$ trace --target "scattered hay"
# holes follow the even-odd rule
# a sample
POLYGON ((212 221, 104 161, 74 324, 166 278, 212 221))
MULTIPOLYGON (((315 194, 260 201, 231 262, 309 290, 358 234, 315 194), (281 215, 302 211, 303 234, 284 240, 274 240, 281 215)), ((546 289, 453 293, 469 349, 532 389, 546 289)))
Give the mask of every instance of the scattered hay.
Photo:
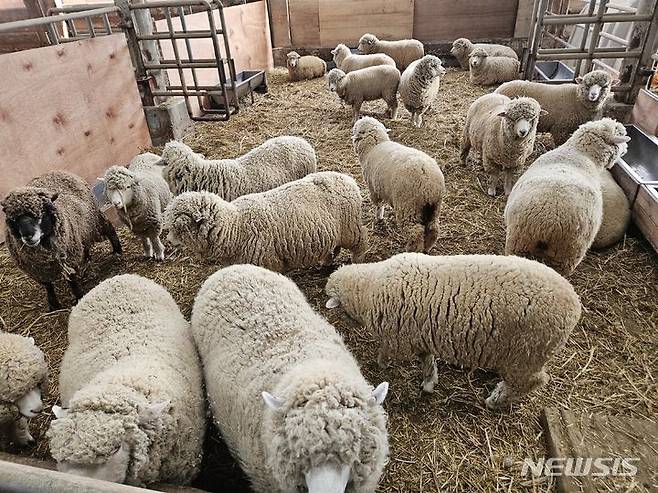
MULTIPOLYGON (((379 490, 390 492, 431 491, 554 491, 551 482, 520 477, 517 465, 526 457, 537 458, 545 454, 538 412, 545 406, 654 419, 658 418, 656 371, 658 367, 658 280, 655 255, 648 244, 635 230, 621 244, 601 252, 590 252, 571 278, 586 310, 569 343, 549 367, 552 382, 503 416, 486 411, 482 402, 498 381, 494 374, 477 371, 470 373, 439 363, 439 382, 432 396, 419 396, 420 371, 416 364, 400 364, 383 371, 376 366, 376 340, 338 310, 325 311, 323 290, 329 270, 315 269, 291 274, 316 309, 338 328, 362 365, 364 373, 373 384, 388 379, 391 390, 385 406, 389 414, 391 456, 379 490)), ((391 219, 383 226, 373 226, 374 215, 350 141, 351 116, 348 108, 341 108, 335 96, 325 89, 323 79, 288 84, 281 69, 270 75, 270 91, 225 124, 199 124, 185 142, 212 158, 237 156, 275 135, 302 135, 317 149, 320 170, 339 170, 355 177, 365 192, 364 218, 373 238, 368 261, 378 261, 402 250, 404 243, 391 219)), ((466 73, 450 70, 442 83, 439 99, 427 116, 422 129, 412 129, 407 111, 402 110, 402 121, 385 121, 394 139, 427 152, 439 161, 446 175, 447 194, 441 214, 441 234, 433 254, 504 253, 504 228, 502 220, 505 197, 487 197, 484 173, 472 163, 464 167, 459 164, 459 142, 467 108, 474 99, 487 91, 469 85, 466 73)), ((0 324, 3 328, 34 336, 47 355, 52 374, 48 405, 55 403, 57 372, 66 343, 67 310, 44 314, 45 293, 13 266, 4 247, 0 252, 0 324)), ((121 260, 109 257, 109 244, 95 248, 85 289, 112 275, 133 271, 165 285, 189 317, 192 301, 202 281, 217 268, 187 257, 182 251, 169 251, 163 264, 142 260, 140 244, 123 231, 121 237, 127 251, 121 260)), ((207 467, 199 485, 218 491, 247 491, 245 481, 215 433, 208 437, 207 467)), ((39 445, 23 453, 41 457, 48 456, 44 434, 49 417, 31 420, 39 445)), ((379 117, 385 110, 384 103, 366 103, 365 110, 379 117)), ((552 147, 549 137, 538 138, 537 155, 552 147)), ((344 253, 337 262, 348 261, 344 253)))

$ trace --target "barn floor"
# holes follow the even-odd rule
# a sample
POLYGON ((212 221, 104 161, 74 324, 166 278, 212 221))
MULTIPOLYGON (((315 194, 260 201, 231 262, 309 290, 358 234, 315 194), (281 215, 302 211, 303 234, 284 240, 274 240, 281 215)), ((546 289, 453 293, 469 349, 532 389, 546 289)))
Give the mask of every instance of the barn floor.
MULTIPOLYGON (((485 409, 482 402, 498 381, 495 375, 479 371, 470 373, 440 363, 439 382, 432 396, 419 396, 420 371, 416 365, 400 364, 381 371, 376 364, 376 340, 338 310, 326 311, 323 289, 330 269, 291 273, 314 307, 338 328, 361 363, 366 377, 374 384, 388 379, 391 388, 385 406, 389 414, 390 462, 382 479, 380 491, 393 492, 430 491, 553 491, 556 487, 548 481, 521 478, 520 465, 525 457, 536 459, 545 453, 539 414, 545 406, 658 420, 658 279, 656 255, 637 231, 631 230, 623 243, 602 252, 590 252, 571 279, 585 306, 582 319, 567 345, 550 366, 551 382, 507 414, 493 414, 485 409)), ((273 136, 288 134, 305 136, 317 150, 320 170, 337 170, 353 175, 362 186, 365 199, 364 217, 373 239, 368 261, 381 260, 401 251, 404 243, 391 220, 383 225, 373 225, 373 213, 350 140, 351 118, 320 80, 289 84, 280 70, 270 75, 270 91, 225 124, 199 124, 186 141, 196 150, 215 158, 239 155, 273 136)), ((408 113, 402 109, 402 120, 387 122, 393 139, 420 149, 435 157, 444 170, 448 192, 441 212, 442 230, 433 254, 504 253, 504 227, 502 219, 505 197, 487 197, 483 176, 473 162, 462 168, 458 160, 461 129, 469 103, 486 91, 469 85, 466 73, 450 70, 442 83, 439 99, 420 130, 411 128, 408 113)), ((57 370, 65 347, 68 310, 45 314, 45 293, 13 265, 5 248, 0 249, 0 325, 3 329, 32 335, 47 355, 52 375, 48 405, 54 404, 57 393, 57 370)), ((89 289, 102 279, 130 271, 152 278, 169 289, 188 316, 195 293, 204 279, 218 268, 170 250, 164 263, 142 260, 140 245, 123 230, 120 234, 127 251, 120 260, 110 257, 108 244, 96 247, 85 287, 89 289)), ((248 491, 238 469, 215 434, 210 435, 207 467, 198 485, 217 491, 248 491)), ((23 454, 47 458, 47 443, 44 435, 49 417, 45 415, 31 421, 39 445, 23 454)), ((365 110, 383 114, 384 104, 369 103, 365 110)), ((549 147, 550 139, 543 135, 536 146, 543 151, 549 147)), ((642 492, 628 480, 626 486, 642 492)), ((343 253, 337 262, 349 261, 343 253)))

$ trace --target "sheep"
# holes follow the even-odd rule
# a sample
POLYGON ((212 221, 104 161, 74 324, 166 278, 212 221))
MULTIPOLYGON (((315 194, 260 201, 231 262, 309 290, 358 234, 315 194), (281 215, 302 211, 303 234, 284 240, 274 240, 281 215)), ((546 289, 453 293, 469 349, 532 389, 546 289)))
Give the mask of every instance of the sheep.
POLYGON ((381 53, 365 55, 352 54, 349 48, 343 44, 339 44, 331 51, 336 67, 346 73, 372 66, 386 65, 396 67, 395 61, 388 55, 381 53))
POLYGON ((106 187, 106 195, 116 209, 119 217, 124 224, 141 239, 145 257, 150 258, 154 257, 158 260, 164 260, 165 248, 160 239, 163 223, 162 214, 171 199, 171 193, 167 184, 162 175, 162 169, 155 164, 161 158, 154 154, 148 153, 134 158, 128 168, 120 166, 112 166, 106 172, 103 179, 106 187))
POLYGON ((485 50, 477 47, 471 54, 469 58, 470 71, 469 76, 469 80, 472 84, 486 86, 513 80, 518 78, 520 65, 519 61, 508 57, 501 56, 499 57, 489 56, 485 50))
POLYGON ((240 157, 232 159, 208 160, 202 155, 194 152, 182 142, 172 141, 166 144, 162 154, 160 165, 164 166, 163 176, 174 195, 192 191, 208 191, 218 195, 228 202, 241 196, 265 191, 298 179, 316 171, 317 159, 313 147, 303 138, 291 136, 280 136, 269 140, 240 157))
POLYGON ((442 199, 445 194, 445 181, 441 170, 435 160, 422 151, 391 141, 383 124, 370 117, 364 117, 354 124, 352 134, 353 145, 361 165, 364 179, 369 189, 371 200, 377 211, 377 219, 383 219, 385 204, 390 204, 394 209, 397 221, 407 242, 407 251, 429 251, 435 243, 439 233, 438 218, 442 199))
POLYGON ((496 189, 500 176, 504 174, 504 191, 508 196, 514 183, 515 174, 523 168, 526 159, 533 151, 538 119, 542 112, 539 102, 527 97, 511 99, 505 96, 496 94, 486 94, 477 99, 469 108, 462 138, 460 161, 465 165, 471 148, 480 154, 484 170, 489 176, 488 195, 496 196, 496 189))
POLYGON ((603 211, 601 185, 599 176, 602 169, 611 167, 626 150, 629 138, 623 125, 609 118, 585 123, 561 146, 540 156, 517 181, 508 199, 504 214, 506 229, 505 253, 540 259, 564 275, 571 274, 593 243, 601 224, 603 211))
POLYGON ((168 239, 173 245, 181 244, 211 261, 223 264, 250 263, 278 271, 310 267, 318 264, 329 265, 342 248, 350 249, 353 259, 359 261, 368 249, 368 237, 361 218, 362 199, 359 187, 353 178, 336 172, 319 172, 269 191, 239 198, 230 203, 209 192, 187 192, 175 198, 165 211, 165 224, 169 232, 168 239))
POLYGON ((35 441, 29 431, 27 418, 34 417, 43 410, 42 393, 46 391, 48 378, 48 368, 42 351, 36 346, 33 338, 11 333, 0 332, 0 397, 0 438, 4 435, 12 442, 20 446, 25 446, 35 441))
POLYGON ((122 248, 114 227, 103 217, 95 202, 90 189, 86 182, 74 174, 62 171, 51 171, 31 180, 26 186, 17 188, 10 192, 0 204, 6 216, 6 243, 11 256, 18 267, 46 289, 48 307, 50 311, 61 309, 53 283, 62 277, 66 279, 75 298, 80 299, 83 293, 79 283, 79 276, 85 263, 90 260, 90 249, 93 244, 107 239, 111 242, 114 254, 121 254, 122 248))
POLYGON ((419 128, 422 124, 422 116, 431 106, 438 92, 441 77, 447 72, 442 66, 441 61, 438 57, 431 55, 427 55, 413 62, 405 69, 400 78, 399 90, 402 101, 405 107, 411 114, 412 125, 419 128))
POLYGON ((256 493, 281 493, 297 491, 320 492, 374 492, 387 460, 388 444, 385 413, 381 405, 388 391, 388 383, 383 382, 374 389, 362 376, 358 364, 335 329, 311 308, 299 288, 288 278, 256 266, 238 265, 219 270, 205 281, 194 301, 191 326, 203 364, 208 397, 214 420, 230 450, 241 465, 256 493))
POLYGON ((484 49, 488 55, 497 57, 502 56, 518 60, 518 54, 510 47, 498 44, 477 43, 475 44, 465 38, 459 38, 454 41, 450 52, 457 60, 463 70, 469 70, 469 58, 472 52, 477 48, 484 49))
POLYGON ((341 100, 352 106, 354 122, 360 115, 360 110, 364 101, 370 101, 382 99, 388 104, 387 116, 393 119, 397 118, 398 103, 397 98, 397 91, 400 80, 400 73, 395 67, 385 66, 376 66, 362 69, 347 74, 340 69, 332 69, 327 75, 329 90, 335 92, 341 100))
POLYGON ((624 236, 631 219, 631 211, 629 201, 623 190, 617 183, 609 171, 604 169, 599 173, 602 196, 602 220, 601 225, 592 244, 592 248, 599 249, 606 248, 620 241, 624 236))
POLYGON ((512 98, 522 96, 531 97, 538 101, 541 107, 548 112, 539 119, 538 131, 551 133, 556 146, 562 145, 580 125, 590 120, 599 119, 602 108, 610 93, 610 89, 613 84, 610 76, 607 72, 600 70, 595 70, 582 77, 578 77, 575 84, 566 84, 554 85, 525 81, 514 81, 503 84, 495 90, 496 93, 505 95, 512 98))
POLYGON ((392 41, 379 40, 374 34, 366 33, 359 39, 358 49, 365 54, 373 54, 382 53, 387 55, 393 59, 397 68, 401 71, 405 70, 411 63, 423 57, 425 53, 423 43, 415 39, 408 39, 392 41))
POLYGON ((68 328, 68 346, 63 357, 59 379, 62 407, 53 407, 56 418, 51 423, 47 435, 50 441, 50 451, 60 471, 115 482, 141 486, 158 481, 187 484, 195 477, 200 468, 205 427, 205 404, 200 363, 189 326, 172 297, 163 287, 148 279, 126 273, 104 281, 88 293, 70 313, 68 328))
POLYGON ((287 54, 287 67, 290 80, 296 81, 299 80, 312 79, 324 76, 326 72, 326 62, 317 56, 300 56, 296 51, 292 51, 287 54))
POLYGON ((563 347, 581 315, 580 300, 569 282, 547 266, 531 260, 510 256, 481 255, 431 256, 418 253, 403 253, 377 263, 346 265, 333 272, 327 282, 328 308, 342 306, 348 315, 371 331, 379 340, 378 363, 384 367, 389 358, 404 360, 420 357, 423 374, 422 391, 431 393, 438 380, 435 356, 453 365, 496 370, 503 379, 484 402, 490 410, 502 410, 548 381, 546 365, 550 358, 563 347))

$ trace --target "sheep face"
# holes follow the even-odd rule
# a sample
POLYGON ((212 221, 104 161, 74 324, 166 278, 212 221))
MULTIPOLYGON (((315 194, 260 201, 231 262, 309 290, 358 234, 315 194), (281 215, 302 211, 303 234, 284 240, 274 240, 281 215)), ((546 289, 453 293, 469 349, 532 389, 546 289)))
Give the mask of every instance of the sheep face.
POLYGON ((371 34, 367 33, 360 38, 358 46, 358 50, 365 54, 369 54, 373 53, 375 46, 378 41, 377 37, 371 34))
POLYGON ((531 98, 524 97, 514 99, 507 104, 504 111, 498 114, 504 118, 504 130, 505 134, 515 139, 523 140, 530 136, 535 135, 539 117, 542 113, 541 107, 537 101, 531 98))
POLYGON ((342 62, 345 58, 351 54, 350 49, 346 45, 342 44, 338 44, 335 49, 332 50, 331 53, 333 57, 333 61, 335 62, 338 68, 342 62))
POLYGON ((188 146, 180 142, 174 141, 167 143, 161 156, 161 160, 157 164, 164 167, 163 173, 163 177, 175 194, 174 190, 178 190, 177 184, 184 180, 192 171, 197 163, 198 157, 188 146))
POLYGON ((370 149, 373 146, 385 141, 389 141, 388 134, 389 130, 380 122, 374 118, 370 117, 363 117, 358 120, 355 123, 352 130, 352 141, 356 152, 358 153, 362 150, 370 149))
POLYGON ((211 194, 203 192, 187 192, 178 196, 170 203, 165 212, 165 229, 169 230, 167 240, 174 246, 185 245, 197 251, 204 252, 208 247, 208 236, 210 225, 207 216, 211 206, 212 199, 211 194))
POLYGON ((477 68, 483 66, 486 62, 488 55, 485 50, 479 49, 475 49, 470 55, 469 59, 469 63, 472 68, 477 68))
POLYGON ((608 73, 602 70, 596 70, 586 74, 585 76, 576 78, 576 83, 578 84, 577 97, 580 101, 589 106, 597 107, 604 102, 610 92, 612 84, 612 78, 608 73))
POLYGON ((48 245, 49 240, 53 235, 56 222, 55 203, 58 195, 36 188, 26 187, 11 193, 0 205, 5 213, 7 226, 13 237, 20 241, 28 247, 35 248, 42 244, 48 245))
POLYGON ((340 69, 335 68, 330 70, 326 76, 326 78, 328 85, 328 89, 332 92, 336 92, 340 81, 344 78, 346 74, 340 69))
POLYGON ((464 56, 468 54, 472 51, 474 46, 468 39, 464 38, 457 38, 453 43, 450 52, 454 56, 458 57, 460 56, 464 56))
POLYGON ((301 57, 298 53, 293 51, 287 54, 287 63, 288 67, 293 68, 295 68, 298 64, 301 57))
POLYGON ((425 55, 419 62, 416 71, 416 73, 421 80, 429 81, 438 77, 445 75, 446 71, 443 67, 441 61, 438 57, 431 55, 425 55))
POLYGON ((349 483, 354 491, 368 490, 362 486, 379 479, 388 448, 385 431, 385 415, 381 405, 388 390, 388 385, 385 381, 373 391, 325 376, 298 386, 284 398, 275 397, 266 392, 262 393, 266 406, 264 427, 274 434, 264 447, 270 452, 267 459, 282 490, 287 491, 307 488, 309 493, 343 493, 349 483))
POLYGON ((106 186, 106 198, 118 209, 125 209, 132 204, 134 192, 134 188, 137 183, 135 175, 128 169, 118 166, 112 166, 106 173, 104 179, 106 186))
POLYGON ((43 406, 41 392, 41 388, 37 387, 28 392, 16 401, 16 405, 22 415, 29 418, 35 416, 43 410, 43 406))

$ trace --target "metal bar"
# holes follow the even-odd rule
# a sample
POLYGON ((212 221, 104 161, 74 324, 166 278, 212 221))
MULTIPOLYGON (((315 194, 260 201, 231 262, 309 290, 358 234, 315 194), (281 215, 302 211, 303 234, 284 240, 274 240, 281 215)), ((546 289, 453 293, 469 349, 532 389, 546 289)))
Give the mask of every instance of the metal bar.
MULTIPOLYGON (((571 52, 557 55, 553 53, 541 53, 537 54, 537 60, 541 60, 545 61, 548 60, 553 61, 557 59, 564 60, 581 60, 591 58, 590 54, 586 52, 584 53, 571 52)), ((594 53, 595 57, 604 59, 609 58, 617 59, 620 58, 640 58, 642 53, 641 50, 637 50, 630 52, 610 52, 598 51, 594 53)))
MULTIPOLYGON (((551 25, 558 24, 563 25, 570 25, 583 23, 590 24, 596 23, 599 19, 597 17, 565 14, 566 15, 550 15, 544 17, 544 25, 551 25)), ((633 22, 650 21, 653 17, 649 14, 638 14, 621 13, 617 14, 604 14, 601 20, 605 23, 612 22, 633 22)))
POLYGON ((112 30, 108 15, 106 14, 105 13, 102 17, 105 29, 106 34, 112 34, 112 30))
POLYGON ((535 17, 535 22, 532 34, 532 43, 529 51, 525 77, 531 79, 533 76, 537 58, 537 51, 540 45, 543 31, 543 18, 546 12, 546 7, 549 0, 535 0, 534 8, 536 8, 536 16, 533 10, 533 17, 535 17))
POLYGON ((203 68, 208 69, 217 68, 218 64, 216 62, 208 63, 191 62, 185 63, 174 63, 176 62, 168 63, 148 63, 144 62, 144 68, 151 71, 163 69, 175 69, 179 68, 184 69, 190 69, 194 68, 199 69, 203 68))
POLYGON ((599 42, 599 35, 602 29, 603 23, 602 18, 606 11, 607 5, 607 0, 600 0, 599 4, 599 8, 596 15, 597 21, 594 25, 590 39, 588 50, 588 54, 589 56, 585 64, 585 72, 589 72, 592 67, 592 63, 594 52, 599 42))
MULTIPOLYGON (((584 53, 577 48, 543 48, 538 50, 538 54, 547 55, 557 55, 579 53, 584 53)), ((592 55, 607 54, 623 54, 630 53, 623 48, 596 48, 592 55)), ((631 53, 639 52, 637 50, 633 51, 629 52, 631 53)))
POLYGON ((555 35, 549 32, 545 31, 544 34, 548 35, 550 38, 566 47, 571 48, 575 48, 575 46, 564 40, 558 36, 555 35))
MULTIPOLYGON (((187 92, 184 71, 180 61, 180 56, 176 40, 172 35, 171 40, 175 58, 178 62, 176 67, 179 75, 180 82, 183 87, 183 95, 188 113, 191 116, 193 113, 187 92)), ((174 29, 169 8, 168 7, 164 10, 168 28, 170 33, 174 33, 174 29)), ((160 67, 166 64, 158 63, 160 67)), ((148 68, 146 63, 144 66, 148 68)))
MULTIPOLYGON (((221 89, 219 84, 215 85, 198 85, 193 89, 200 91, 205 91, 209 93, 221 93, 221 89)), ((166 90, 182 90, 182 86, 178 85, 168 85, 166 90)))
MULTIPOLYGON (((590 24, 577 24, 577 26, 581 26, 583 30, 582 37, 580 45, 580 52, 584 51, 586 46, 587 40, 590 34, 590 24)), ((593 15, 596 3, 596 0, 590 0, 588 7, 588 17, 593 15)), ((575 69, 574 74, 574 78, 580 76, 582 65, 582 60, 578 60, 575 69)))
POLYGON ((49 16, 54 14, 67 13, 78 12, 97 9, 102 8, 107 8, 114 7, 114 3, 100 3, 96 4, 83 4, 67 5, 60 7, 55 7, 48 9, 47 14, 49 16))
POLYGON ((141 9, 164 8, 175 8, 181 6, 197 6, 204 7, 208 10, 212 10, 212 7, 208 1, 204 0, 159 0, 157 1, 148 1, 137 4, 131 4, 130 8, 134 10, 141 9))
POLYGON ((120 10, 116 7, 109 7, 107 8, 95 9, 82 12, 77 12, 68 14, 64 14, 56 16, 28 19, 0 24, 0 33, 23 29, 32 27, 52 25, 53 23, 84 18, 93 15, 102 15, 102 14, 118 12, 120 10))
MULTIPOLYGON (((178 9, 179 18, 183 32, 187 31, 187 27, 185 17, 184 9, 181 5, 178 9)), ((184 39, 185 42, 188 58, 191 62, 194 62, 193 53, 189 37, 184 39)), ((199 85, 195 67, 191 69, 194 85, 194 89, 197 90, 199 85)), ((200 108, 204 107, 203 106, 203 102, 201 96, 197 95, 197 102, 200 108)))
MULTIPOLYGON (((176 31, 172 34, 178 39, 185 39, 208 38, 212 35, 211 31, 199 30, 195 30, 193 31, 184 32, 180 31, 176 31)), ((145 40, 164 40, 172 38, 169 32, 160 32, 162 31, 148 35, 138 35, 138 40, 142 41, 145 40)), ((222 34, 222 30, 218 30, 216 34, 222 34)))
POLYGON ((614 73, 619 74, 619 70, 618 70, 611 66, 599 60, 593 60, 593 64, 599 67, 614 73))
POLYGON ((195 90, 191 90, 186 88, 183 90, 172 90, 168 89, 164 90, 153 90, 152 93, 155 96, 184 96, 193 96, 218 95, 223 95, 223 91, 216 89, 215 91, 195 90))
POLYGON ((628 46, 628 41, 624 39, 606 32, 601 31, 598 36, 608 39, 617 43, 621 45, 622 46, 628 46))
MULTIPOLYGON (((48 37, 51 44, 55 45, 59 44, 59 37, 56 29, 53 24, 54 23, 47 23, 47 25, 48 37)), ((0 32, 4 32, 2 30, 2 25, 0 25, 0 32)))
POLYGON ((94 37, 96 37, 95 31, 93 25, 93 21, 91 16, 90 16, 86 18, 86 19, 89 31, 89 36, 93 38, 94 37))
MULTIPOLYGON (((229 76, 232 93, 235 97, 235 109, 239 112, 239 102, 237 96, 235 81, 236 81, 236 76, 234 64, 232 62, 230 48, 226 34, 226 24, 223 10, 223 6, 219 0, 216 4, 218 9, 220 25, 223 33, 222 36, 224 42, 225 56, 228 61, 229 76)), ((218 71, 220 78, 220 84, 224 93, 224 104, 227 114, 227 121, 230 116, 231 110, 231 104, 226 89, 226 75, 224 69, 224 64, 223 62, 218 65, 218 71)), ((221 57, 221 52, 219 47, 219 43, 217 39, 217 35, 213 35, 212 38, 215 55, 219 60, 221 57)), ((212 31, 216 32, 216 27, 214 19, 211 13, 209 13, 209 24, 212 31)))
POLYGON ((636 8, 622 5, 613 3, 608 3, 608 8, 614 9, 622 12, 635 13, 636 13, 637 9, 636 8))

